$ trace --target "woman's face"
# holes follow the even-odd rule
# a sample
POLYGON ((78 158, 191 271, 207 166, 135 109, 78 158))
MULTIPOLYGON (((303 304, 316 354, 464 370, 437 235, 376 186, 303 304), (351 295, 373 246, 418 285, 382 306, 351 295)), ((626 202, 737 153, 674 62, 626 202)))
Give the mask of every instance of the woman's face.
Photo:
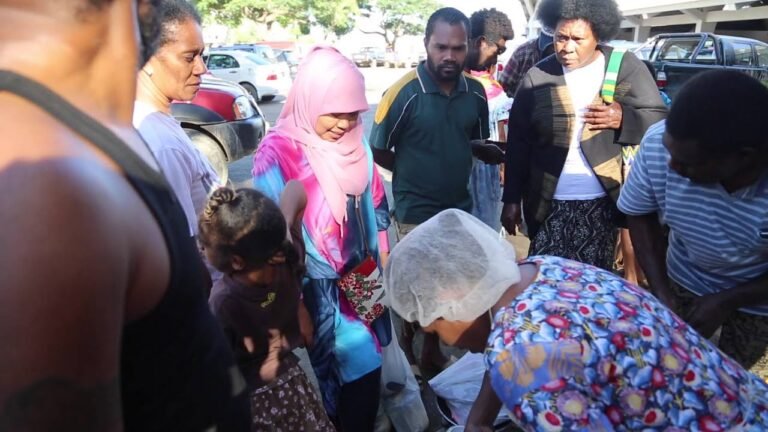
POLYGON ((201 27, 192 19, 188 19, 182 22, 169 25, 161 30, 170 34, 170 41, 161 47, 150 60, 146 68, 151 74, 151 80, 165 97, 171 100, 187 101, 192 100, 200 89, 201 77, 207 70, 201 56, 205 47, 203 41, 201 27))
POLYGON ((581 19, 574 20, 563 20, 559 22, 554 35, 554 43, 555 51, 558 61, 565 67, 569 69, 575 69, 580 68, 589 64, 597 58, 597 53, 596 49, 598 41, 592 30, 591 23, 581 19))
POLYGON ((326 114, 319 116, 315 125, 315 131, 319 137, 326 141, 335 142, 342 138, 345 134, 351 130, 357 125, 359 118, 359 112, 352 113, 338 113, 326 114))
POLYGON ((471 322, 463 321, 449 321, 441 319, 436 320, 428 326, 422 328, 426 333, 436 333, 441 340, 447 345, 469 350, 475 353, 480 353, 484 351, 486 347, 486 343, 491 330, 490 319, 486 314, 471 322))

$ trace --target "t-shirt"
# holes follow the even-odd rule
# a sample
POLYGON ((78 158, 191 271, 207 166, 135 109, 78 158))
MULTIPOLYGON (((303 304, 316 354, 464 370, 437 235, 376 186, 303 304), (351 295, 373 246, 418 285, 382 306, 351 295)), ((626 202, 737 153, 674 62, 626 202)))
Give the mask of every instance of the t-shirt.
MULTIPOLYGON (((644 138, 618 202, 619 209, 626 214, 636 216, 658 213, 662 222, 669 227, 669 246, 667 252, 667 268, 669 276, 680 285, 699 295, 716 293, 758 278, 768 273, 768 174, 751 186, 729 194, 721 185, 697 184, 680 175, 669 167, 670 156, 662 141, 666 122, 660 122, 650 127, 644 138)), ((768 304, 743 309, 747 312, 768 316, 768 304)))
MULTIPOLYGON (((291 351, 301 344, 301 334, 298 321, 298 313, 301 285, 301 276, 297 275, 294 266, 284 265, 276 266, 273 284, 259 286, 249 286, 240 283, 226 275, 214 284, 209 301, 209 305, 222 327, 233 349, 237 363, 250 388, 255 389, 267 384, 260 375, 261 368, 268 356, 270 345, 270 330, 278 330, 285 339, 278 357, 280 361, 277 376, 298 364, 298 359, 291 351), (249 352, 244 342, 246 336, 253 341, 253 351, 249 352)), ((301 226, 291 229, 291 234, 302 264, 305 254, 302 237, 301 226)))
POLYGON ((181 127, 178 121, 168 114, 158 111, 147 104, 136 101, 133 121, 134 127, 138 130, 157 160, 166 178, 183 208, 189 225, 190 235, 195 236, 198 231, 198 216, 203 211, 209 193, 213 191, 220 183, 219 179, 206 157, 196 148, 181 127))
POLYGON ((494 317, 486 351, 486 362, 492 387, 519 426, 526 431, 654 431, 663 432, 702 431, 765 431, 768 427, 768 385, 736 363, 646 291, 605 270, 559 257, 538 256, 528 258, 523 262, 539 264, 537 278, 494 317))
POLYGON ((395 149, 395 161, 393 173, 393 190, 396 220, 408 224, 420 224, 446 208, 457 208, 469 212, 473 206, 469 190, 469 182, 473 159, 470 140, 488 138, 489 134, 488 115, 488 104, 482 84, 466 74, 460 75, 456 87, 450 96, 443 94, 435 81, 431 78, 423 61, 416 69, 411 71, 388 89, 378 107, 370 141, 372 148, 383 150, 395 149))
POLYGON ((605 191, 585 157, 581 149, 581 137, 585 126, 584 114, 588 106, 594 103, 603 83, 605 72, 605 58, 601 52, 597 59, 588 65, 572 70, 563 67, 564 75, 570 95, 576 117, 567 157, 554 194, 554 199, 561 200, 586 200, 598 198, 606 195, 605 191))

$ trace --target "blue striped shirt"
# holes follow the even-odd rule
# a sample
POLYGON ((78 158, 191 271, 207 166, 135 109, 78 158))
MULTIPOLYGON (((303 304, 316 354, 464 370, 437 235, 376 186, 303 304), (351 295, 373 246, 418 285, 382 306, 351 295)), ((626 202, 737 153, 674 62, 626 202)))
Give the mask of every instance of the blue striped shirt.
MULTIPOLYGON (((622 190, 618 205, 625 214, 637 216, 658 213, 663 224, 669 225, 670 230, 667 263, 669 277, 678 284, 699 295, 711 294, 734 287, 768 274, 768 175, 764 175, 756 184, 730 194, 720 185, 696 184, 672 170, 668 164, 670 157, 662 142, 666 124, 662 121, 649 128, 642 141, 640 151, 634 162, 628 179, 622 190)), ((742 310, 749 313, 768 315, 768 304, 742 310)))

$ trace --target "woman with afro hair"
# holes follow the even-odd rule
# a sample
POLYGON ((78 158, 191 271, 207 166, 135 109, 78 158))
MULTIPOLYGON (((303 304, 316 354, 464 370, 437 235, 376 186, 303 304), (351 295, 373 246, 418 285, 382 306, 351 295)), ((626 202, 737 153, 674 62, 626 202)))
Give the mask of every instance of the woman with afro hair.
POLYGON ((654 82, 643 63, 634 55, 612 56, 614 49, 605 44, 618 33, 622 17, 615 0, 542 0, 535 15, 544 27, 554 28, 555 54, 540 61, 522 80, 510 113, 503 202, 502 224, 513 234, 524 216, 531 242, 530 255, 555 255, 612 270, 620 216, 616 206, 622 181, 622 146, 638 145, 646 130, 653 124, 664 119, 667 111, 654 82))

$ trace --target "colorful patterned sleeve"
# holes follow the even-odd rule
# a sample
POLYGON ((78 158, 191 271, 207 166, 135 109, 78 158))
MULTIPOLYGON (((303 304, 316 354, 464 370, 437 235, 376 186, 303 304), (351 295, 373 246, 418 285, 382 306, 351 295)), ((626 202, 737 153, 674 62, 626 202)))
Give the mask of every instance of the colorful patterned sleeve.
POLYGON ((386 232, 390 225, 390 216, 388 203, 382 179, 377 167, 374 165, 371 185, 371 189, 373 204, 375 209, 377 226, 379 232, 386 232))
POLYGON ((263 193, 276 202, 279 202, 279 198, 285 186, 286 181, 280 168, 277 158, 273 157, 274 153, 271 143, 276 140, 270 140, 269 136, 264 138, 258 151, 254 154, 253 163, 253 187, 263 193))

